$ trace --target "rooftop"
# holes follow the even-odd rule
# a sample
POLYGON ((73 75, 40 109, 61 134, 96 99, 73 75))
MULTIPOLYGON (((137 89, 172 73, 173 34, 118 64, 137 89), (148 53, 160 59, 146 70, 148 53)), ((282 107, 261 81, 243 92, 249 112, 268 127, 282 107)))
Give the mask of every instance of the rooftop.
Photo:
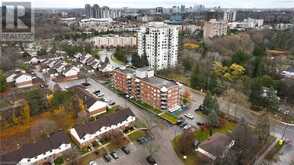
POLYGON ((131 110, 129 109, 123 109, 125 110, 120 110, 116 112, 112 113, 106 114, 98 118, 94 121, 91 121, 85 124, 76 126, 75 129, 77 133, 81 138, 87 134, 93 134, 103 127, 109 127, 112 125, 114 125, 124 121, 130 116, 135 116, 131 110))
POLYGON ((144 78, 143 80, 159 88, 165 87, 167 88, 177 85, 176 82, 168 80, 158 77, 152 77, 148 78, 144 78))
POLYGON ((32 158, 53 149, 57 149, 62 144, 69 144, 70 142, 68 137, 64 132, 60 131, 51 135, 50 137, 43 139, 40 140, 35 143, 30 144, 26 144, 24 145, 19 149, 15 151, 2 155, 1 156, 1 165, 5 165, 5 162, 11 165, 12 162, 18 162, 22 160, 24 158, 32 158))

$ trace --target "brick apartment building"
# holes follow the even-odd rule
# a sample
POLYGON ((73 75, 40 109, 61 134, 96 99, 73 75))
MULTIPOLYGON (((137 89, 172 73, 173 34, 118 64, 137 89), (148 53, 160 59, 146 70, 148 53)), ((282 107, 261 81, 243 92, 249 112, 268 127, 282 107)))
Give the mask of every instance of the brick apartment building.
POLYGON ((130 96, 132 96, 143 101, 144 102, 157 108, 163 110, 167 110, 171 112, 180 109, 180 99, 179 86, 176 82, 160 78, 154 76, 154 71, 146 67, 144 68, 140 68, 135 70, 130 68, 120 69, 115 69, 113 72, 113 82, 114 86, 117 90, 121 91, 130 96))

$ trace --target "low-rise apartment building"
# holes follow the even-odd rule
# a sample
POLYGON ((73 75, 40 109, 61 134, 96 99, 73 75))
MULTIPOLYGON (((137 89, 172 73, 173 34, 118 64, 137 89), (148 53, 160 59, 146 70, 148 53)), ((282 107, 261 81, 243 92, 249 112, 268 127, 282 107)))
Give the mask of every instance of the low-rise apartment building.
POLYGON ((90 42, 94 43, 94 46, 99 47, 104 47, 108 48, 113 47, 133 47, 137 45, 137 41, 136 37, 130 36, 127 37, 115 35, 116 36, 102 36, 94 37, 89 40, 90 42))
POLYGON ((21 165, 31 165, 47 163, 53 162, 53 161, 67 151, 71 149, 71 144, 69 138, 65 133, 60 131, 51 135, 49 138, 43 139, 31 144, 26 144, 24 145, 19 149, 1 156, 0 161, 1 159, 0 164, 3 165, 10 165, 14 164, 21 165))
POLYGON ((133 122, 135 122, 136 118, 132 111, 129 109, 125 109, 123 110, 118 110, 117 112, 106 114, 93 121, 91 121, 87 123, 82 125, 78 125, 71 129, 70 130, 70 134, 72 138, 79 146, 81 148, 88 146, 89 144, 93 142, 98 138, 103 138, 104 136, 112 131, 119 129, 123 129, 127 127, 132 125, 133 122))
POLYGON ((219 21, 215 19, 212 19, 208 22, 206 22, 203 28, 203 33, 204 39, 208 39, 210 38, 223 36, 227 34, 228 27, 227 22, 223 21, 219 21))
POLYGON ((179 86, 176 82, 160 78, 154 76, 154 71, 146 67, 144 68, 140 68, 135 70, 130 68, 120 69, 115 69, 113 72, 113 81, 114 87, 118 90, 123 92, 129 96, 135 97, 137 99, 141 100, 146 103, 156 108, 163 110, 167 110, 171 112, 178 110, 180 107, 180 99, 179 86))

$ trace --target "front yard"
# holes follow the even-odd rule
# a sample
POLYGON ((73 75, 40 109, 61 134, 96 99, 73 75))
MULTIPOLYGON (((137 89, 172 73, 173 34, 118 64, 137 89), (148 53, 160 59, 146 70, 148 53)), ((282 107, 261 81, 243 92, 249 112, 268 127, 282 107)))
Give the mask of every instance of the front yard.
MULTIPOLYGON (((181 137, 181 135, 177 135, 171 142, 174 149, 178 157, 182 160, 185 165, 195 165, 199 164, 198 161, 197 153, 196 152, 190 153, 192 154, 187 155, 186 159, 183 159, 183 155, 180 153, 178 148, 177 148, 179 141, 179 140, 181 137)), ((212 128, 211 134, 212 132, 212 134, 217 132, 224 133, 224 134, 231 133, 234 128, 236 127, 236 123, 228 120, 224 120, 222 127, 218 128, 212 128)), ((194 135, 195 140, 202 142, 206 140, 210 137, 210 133, 209 129, 203 128, 198 130, 197 130, 193 133, 194 135)))

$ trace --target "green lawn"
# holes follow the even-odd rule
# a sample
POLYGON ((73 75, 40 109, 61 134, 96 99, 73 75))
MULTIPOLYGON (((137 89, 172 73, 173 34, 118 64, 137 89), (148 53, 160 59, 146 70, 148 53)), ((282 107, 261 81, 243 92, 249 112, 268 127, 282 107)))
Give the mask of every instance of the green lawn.
POLYGON ((133 141, 134 141, 141 137, 145 136, 145 131, 139 130, 137 131, 136 131, 128 135, 129 138, 133 141))
POLYGON ((179 140, 181 135, 179 135, 175 137, 172 141, 172 145, 178 157, 181 159, 184 164, 185 165, 195 165, 199 164, 196 162, 198 162, 198 158, 196 153, 192 153, 191 155, 187 155, 187 159, 184 160, 183 157, 183 155, 179 152, 177 148, 177 144, 179 140))
POLYGON ((174 124, 174 126, 177 122, 177 117, 167 112, 164 113, 160 115, 159 116, 164 119, 171 123, 172 124, 174 124))
POLYGON ((139 107, 152 113, 157 115, 161 113, 162 113, 162 111, 153 107, 152 106, 145 103, 141 101, 129 100, 131 102, 139 107))
POLYGON ((204 131, 201 130, 199 130, 195 132, 195 137, 199 142, 206 141, 204 140, 208 139, 209 135, 209 131, 208 130, 206 131, 202 130, 204 131))

